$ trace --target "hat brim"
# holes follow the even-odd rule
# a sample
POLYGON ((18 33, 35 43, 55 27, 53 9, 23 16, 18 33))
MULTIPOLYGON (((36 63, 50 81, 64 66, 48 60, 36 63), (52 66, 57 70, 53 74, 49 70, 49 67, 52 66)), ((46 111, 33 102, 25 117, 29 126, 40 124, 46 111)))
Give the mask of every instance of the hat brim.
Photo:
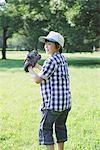
POLYGON ((48 38, 44 36, 40 36, 39 39, 40 42, 45 43, 45 40, 48 40, 50 42, 56 42, 56 41, 50 38, 48 38))
POLYGON ((45 41, 46 37, 44 36, 40 36, 39 39, 40 42, 45 43, 45 41))

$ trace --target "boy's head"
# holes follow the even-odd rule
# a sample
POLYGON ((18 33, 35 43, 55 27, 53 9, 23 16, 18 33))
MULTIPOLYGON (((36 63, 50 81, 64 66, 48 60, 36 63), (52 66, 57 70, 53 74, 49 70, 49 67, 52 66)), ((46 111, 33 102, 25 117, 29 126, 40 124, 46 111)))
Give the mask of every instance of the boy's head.
POLYGON ((41 36, 39 37, 39 41, 45 43, 49 42, 54 43, 57 50, 61 53, 62 51, 62 49, 64 45, 64 38, 60 33, 52 31, 51 30, 47 36, 41 36))

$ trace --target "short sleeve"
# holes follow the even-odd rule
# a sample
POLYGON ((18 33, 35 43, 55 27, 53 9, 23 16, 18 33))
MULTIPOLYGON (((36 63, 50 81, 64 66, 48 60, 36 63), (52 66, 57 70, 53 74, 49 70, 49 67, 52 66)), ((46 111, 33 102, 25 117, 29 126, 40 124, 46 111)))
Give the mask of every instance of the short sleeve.
POLYGON ((49 78, 51 77, 49 76, 53 76, 52 75, 55 71, 57 68, 57 64, 51 59, 50 58, 47 62, 46 60, 42 68, 42 69, 39 74, 40 77, 46 80, 49 78))

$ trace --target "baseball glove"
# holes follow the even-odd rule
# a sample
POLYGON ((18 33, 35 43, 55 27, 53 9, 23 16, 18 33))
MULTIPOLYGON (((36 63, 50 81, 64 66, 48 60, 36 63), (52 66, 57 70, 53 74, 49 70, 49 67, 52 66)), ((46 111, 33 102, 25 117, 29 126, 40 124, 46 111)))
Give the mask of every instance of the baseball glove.
POLYGON ((37 53, 39 52, 36 51, 34 50, 30 52, 27 56, 24 62, 24 70, 25 72, 29 72, 28 69, 29 65, 30 66, 34 67, 38 61, 39 60, 41 59, 41 55, 37 53))

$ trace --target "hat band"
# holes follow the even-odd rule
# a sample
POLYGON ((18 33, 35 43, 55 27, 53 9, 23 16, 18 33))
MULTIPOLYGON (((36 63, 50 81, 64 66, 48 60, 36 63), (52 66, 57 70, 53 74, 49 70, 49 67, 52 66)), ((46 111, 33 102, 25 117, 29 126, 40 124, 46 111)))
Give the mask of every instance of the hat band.
POLYGON ((50 38, 45 38, 45 40, 49 41, 47 42, 51 42, 55 43, 56 41, 54 39, 50 38))

